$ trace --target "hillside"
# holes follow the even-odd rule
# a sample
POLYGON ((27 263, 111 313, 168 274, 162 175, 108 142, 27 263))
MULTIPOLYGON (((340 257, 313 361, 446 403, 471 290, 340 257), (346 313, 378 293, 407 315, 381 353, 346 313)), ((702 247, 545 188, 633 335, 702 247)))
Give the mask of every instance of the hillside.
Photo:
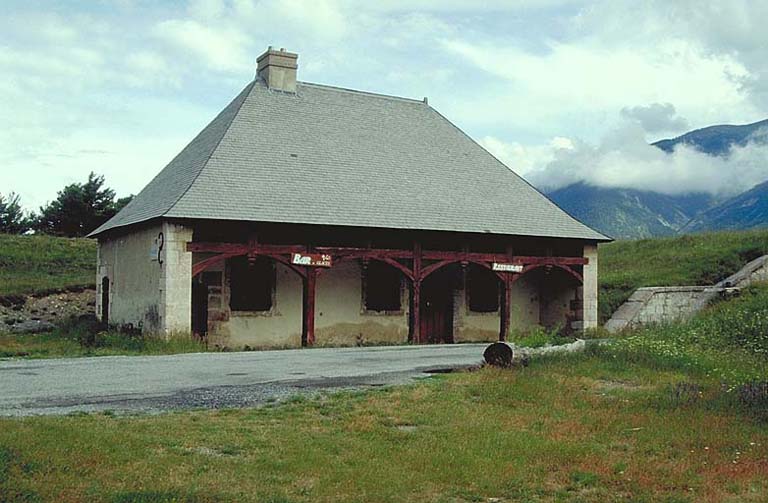
POLYGON ((601 232, 617 239, 626 239, 673 235, 697 214, 712 205, 713 197, 706 194, 695 194, 679 196, 669 196, 655 192, 616 188, 601 188, 582 183, 578 183, 550 192, 548 195, 552 200, 571 215, 601 232))
POLYGON ((95 240, 80 238, 64 238, 45 236, 20 236, 0 234, 0 297, 7 296, 49 292, 68 289, 94 286, 96 273, 95 267, 96 247, 95 240))
MULTIPOLYGON (((590 186, 580 182, 549 192, 548 196, 577 219, 610 236, 623 239, 632 239, 656 236, 666 236, 680 233, 736 229, 748 229, 768 226, 768 181, 746 192, 725 201, 719 201, 707 194, 687 194, 671 196, 649 191, 642 191, 624 188, 603 188, 590 186)), ((695 130, 675 138, 661 140, 651 144, 670 154, 677 145, 688 145, 714 157, 727 155, 731 147, 736 145, 743 146, 755 137, 768 131, 768 119, 756 123, 744 125, 718 125, 695 130)), ((765 175, 768 180, 768 170, 765 175)))
POLYGON ((768 253, 768 229, 751 231, 706 233, 663 238, 622 241, 601 245, 599 249, 600 313, 601 322, 605 321, 615 309, 623 303, 637 287, 645 286, 704 285, 713 284, 739 270, 746 262, 768 253))
POLYGON ((745 125, 716 125, 692 131, 675 138, 658 141, 652 144, 667 152, 672 152, 677 145, 682 144, 690 145, 701 151, 711 155, 726 155, 733 145, 743 146, 757 133, 764 128, 768 128, 768 119, 754 123, 745 125))
POLYGON ((749 190, 703 212, 682 229, 682 232, 695 232, 706 230, 748 229, 768 226, 768 182, 764 182, 749 190))

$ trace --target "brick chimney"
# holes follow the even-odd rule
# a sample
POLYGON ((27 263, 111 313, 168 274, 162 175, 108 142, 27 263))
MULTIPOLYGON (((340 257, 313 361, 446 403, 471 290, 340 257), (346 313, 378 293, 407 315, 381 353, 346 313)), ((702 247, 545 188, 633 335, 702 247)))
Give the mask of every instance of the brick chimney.
POLYGON ((279 51, 269 46, 266 52, 261 55, 257 60, 257 76, 264 80, 268 87, 272 89, 288 92, 296 92, 296 86, 297 64, 298 54, 287 52, 283 47, 279 51))

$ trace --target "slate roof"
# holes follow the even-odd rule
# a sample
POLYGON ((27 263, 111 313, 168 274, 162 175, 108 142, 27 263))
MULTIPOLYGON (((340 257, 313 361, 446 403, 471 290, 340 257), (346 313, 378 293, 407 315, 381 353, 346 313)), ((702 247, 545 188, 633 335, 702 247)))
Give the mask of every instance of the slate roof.
POLYGON ((262 81, 254 80, 118 214, 90 235, 160 217, 171 218, 215 219, 489 233, 602 240, 609 239, 571 217, 480 146, 425 102, 300 82, 295 94, 268 89, 262 81))

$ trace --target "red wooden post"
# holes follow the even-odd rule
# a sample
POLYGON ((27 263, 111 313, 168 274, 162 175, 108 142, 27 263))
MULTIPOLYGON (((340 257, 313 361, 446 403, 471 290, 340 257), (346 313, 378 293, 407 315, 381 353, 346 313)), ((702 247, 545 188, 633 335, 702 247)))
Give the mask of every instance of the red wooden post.
POLYGON ((316 285, 317 269, 309 267, 306 271, 306 276, 304 280, 303 305, 303 323, 302 346, 310 346, 314 345, 315 339, 315 335, 314 331, 315 325, 315 297, 316 285))
POLYGON ((508 337, 511 317, 511 297, 512 275, 508 273, 504 275, 504 279, 502 286, 504 293, 502 300, 500 322, 500 328, 499 341, 506 341, 508 337))
POLYGON ((412 296, 411 301, 411 343, 416 344, 421 343, 420 324, 420 308, 421 304, 420 297, 420 292, 422 277, 422 252, 420 243, 414 243, 413 262, 412 296))

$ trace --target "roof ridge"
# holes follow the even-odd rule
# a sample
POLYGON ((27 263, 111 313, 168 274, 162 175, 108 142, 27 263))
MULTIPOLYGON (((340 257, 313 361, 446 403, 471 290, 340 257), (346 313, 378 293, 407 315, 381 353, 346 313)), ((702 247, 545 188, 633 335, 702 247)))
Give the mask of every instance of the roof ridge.
POLYGON ((417 104, 426 104, 423 99, 411 98, 381 93, 377 93, 337 86, 300 81, 298 83, 299 85, 339 91, 385 99, 390 99, 400 101, 411 102, 417 104))
POLYGON ((195 183, 208 164, 213 155, 218 149, 222 141, 229 131, 231 127, 250 95, 256 82, 255 78, 240 94, 246 93, 244 97, 237 107, 237 109, 232 115, 223 132, 198 171, 187 187, 171 205, 163 212, 161 216, 164 216, 171 212, 174 208, 188 192, 195 183))

